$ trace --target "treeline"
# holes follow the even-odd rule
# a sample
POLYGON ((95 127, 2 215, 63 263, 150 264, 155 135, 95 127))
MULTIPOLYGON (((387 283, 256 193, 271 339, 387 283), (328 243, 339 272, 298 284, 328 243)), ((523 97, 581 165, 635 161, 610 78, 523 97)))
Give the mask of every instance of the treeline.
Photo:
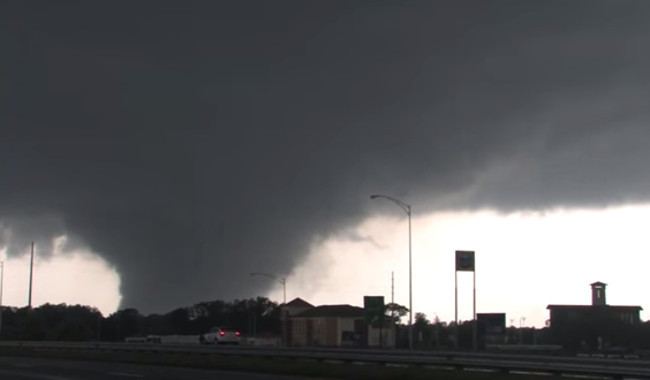
MULTIPOLYGON (((477 337, 477 344, 479 348, 485 348, 487 344, 540 345, 555 345, 562 346, 565 350, 578 352, 595 351, 622 350, 630 351, 639 350, 650 350, 650 321, 638 324, 630 324, 614 318, 595 320, 577 320, 557 328, 507 327, 502 335, 491 341, 490 337, 478 332, 477 337)), ((474 321, 461 322, 456 328, 454 322, 446 323, 439 320, 429 321, 423 313, 416 313, 414 324, 414 347, 421 349, 450 349, 456 347, 456 336, 458 336, 458 349, 469 349, 473 347, 474 321)), ((407 329, 400 325, 397 345, 401 347, 407 347, 408 343, 407 329)))
MULTIPOLYGON (((95 308, 80 305, 46 304, 33 309, 3 307, 0 334, 1 340, 70 341, 123 341, 128 337, 155 335, 201 335, 216 326, 230 326, 240 330, 244 336, 261 336, 269 334, 280 336, 282 330, 279 305, 264 297, 243 300, 202 302, 189 307, 178 308, 165 314, 143 315, 135 309, 124 309, 105 317, 95 308)), ((628 350, 650 350, 650 322, 632 325, 613 318, 589 321, 575 321, 562 327, 537 329, 508 327, 498 340, 500 344, 544 345, 561 345, 570 351, 592 351, 622 348, 628 350)), ((441 322, 437 317, 432 322, 423 313, 416 313, 414 323, 414 346, 419 349, 472 349, 474 321, 461 322, 457 327, 454 323, 441 322)), ((397 324, 396 346, 408 348, 408 328, 399 322, 407 313, 406 307, 390 303, 386 308, 386 325, 397 324)), ((490 343, 489 338, 478 333, 479 349, 490 343)))
POLYGON ((279 305, 262 296, 254 299, 236 300, 231 302, 221 301, 203 302, 190 307, 179 308, 165 314, 142 315, 137 309, 124 309, 105 317, 95 308, 80 305, 46 304, 36 308, 15 308, 3 307, 0 334, 0 339, 7 340, 66 341, 124 341, 125 337, 156 335, 198 335, 206 332, 215 326, 231 326, 250 336, 258 334, 280 334, 281 329, 279 305))
MULTIPOLYGON (((465 350, 472 349, 474 345, 474 321, 460 321, 457 327, 455 322, 444 322, 436 318, 430 321, 424 313, 416 313, 414 320, 414 347, 420 349, 453 349, 457 348, 465 350)), ((540 345, 553 344, 553 338, 549 328, 538 329, 530 327, 526 328, 507 327, 500 336, 488 336, 479 328, 477 332, 477 346, 482 349, 491 344, 540 345)), ((404 347, 408 345, 407 329, 403 326, 399 326, 398 346, 404 347)))
POLYGON ((572 321, 552 329, 552 340, 571 350, 603 350, 620 348, 629 350, 640 349, 646 350, 650 349, 650 322, 635 324, 630 324, 619 319, 614 316, 597 318, 580 321, 572 321))

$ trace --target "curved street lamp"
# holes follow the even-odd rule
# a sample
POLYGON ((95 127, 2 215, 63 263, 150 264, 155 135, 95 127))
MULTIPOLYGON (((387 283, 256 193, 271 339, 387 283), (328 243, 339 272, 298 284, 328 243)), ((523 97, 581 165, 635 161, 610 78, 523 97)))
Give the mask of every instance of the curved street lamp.
POLYGON ((370 198, 375 199, 383 198, 388 200, 396 204, 405 211, 408 216, 409 230, 409 349, 413 350, 413 330, 412 326, 413 320, 412 292, 412 242, 411 219, 411 206, 408 204, 398 199, 385 195, 371 195, 370 198))
POLYGON ((283 285, 283 303, 286 304, 286 278, 276 275, 270 273, 260 272, 253 272, 249 274, 252 276, 262 276, 270 278, 283 285))

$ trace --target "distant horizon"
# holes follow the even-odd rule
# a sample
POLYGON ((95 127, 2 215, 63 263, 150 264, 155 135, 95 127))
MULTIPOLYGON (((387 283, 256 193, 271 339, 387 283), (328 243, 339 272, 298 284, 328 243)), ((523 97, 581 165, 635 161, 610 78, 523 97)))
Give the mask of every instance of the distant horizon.
MULTIPOLYGON (((590 284, 596 281, 607 282, 607 304, 643 306, 642 319, 649 320, 643 302, 643 295, 635 292, 636 286, 633 275, 644 269, 642 265, 627 267, 626 260, 637 259, 635 248, 645 249, 640 220, 650 216, 650 205, 637 205, 601 210, 564 210, 559 212, 498 214, 488 212, 441 213, 414 217, 414 313, 423 312, 429 320, 453 321, 453 257, 455 249, 475 249, 477 264, 477 312, 505 312, 509 325, 512 318, 518 327, 523 316, 527 326, 544 327, 549 314, 545 307, 550 304, 589 305, 591 301, 590 284), (519 251, 533 236, 536 246, 530 252, 546 252, 551 261, 531 266, 522 262, 532 273, 502 272, 502 268, 510 268, 519 251), (539 282, 540 270, 556 271, 555 285, 546 286, 539 282), (572 261, 565 260, 565 266, 556 267, 551 263, 579 249, 583 252, 572 261), (600 239, 587 246, 582 238, 595 233, 600 239), (616 246, 619 255, 603 261, 604 255, 616 246), (591 260, 599 266, 588 265, 580 272, 576 272, 583 260, 591 260), (431 291, 432 280, 445 288, 444 293, 431 291), (627 268, 630 276, 616 276, 621 266, 627 268), (492 273, 502 273, 497 281, 486 282, 492 273), (437 268, 435 277, 427 276, 427 268, 437 268), (425 256, 426 252, 435 252, 435 262, 425 256), (557 236, 561 244, 556 244, 547 236, 557 236), (568 233, 572 236, 573 243, 561 236, 568 233), (622 235, 628 238, 627 244, 620 245, 622 235), (484 261, 490 256, 493 262, 484 261)), ((287 276, 287 302, 299 297, 314 305, 345 304, 362 307, 364 295, 383 295, 386 303, 390 302, 390 274, 395 271, 395 302, 408 307, 405 289, 406 241, 406 219, 397 213, 393 216, 368 219, 345 233, 335 235, 314 245, 310 257, 287 276), (375 270, 364 270, 369 262, 375 270)), ((119 309, 119 274, 108 262, 89 252, 81 251, 71 254, 56 251, 50 260, 36 255, 34 283, 34 306, 65 303, 96 307, 106 316, 119 309), (101 302, 96 302, 101 293, 101 302)), ((4 306, 26 304, 28 279, 29 255, 7 258, 3 251, 5 263, 4 306)), ((187 302, 154 312, 127 305, 121 309, 134 308, 145 315, 166 313, 180 307, 190 307, 200 302, 231 301, 264 296, 281 305, 283 287, 272 280, 259 278, 253 281, 267 281, 268 292, 246 297, 212 298, 187 302)), ((471 273, 459 273, 459 320, 471 320, 471 273)), ((242 282, 254 280, 242 273, 242 282)))

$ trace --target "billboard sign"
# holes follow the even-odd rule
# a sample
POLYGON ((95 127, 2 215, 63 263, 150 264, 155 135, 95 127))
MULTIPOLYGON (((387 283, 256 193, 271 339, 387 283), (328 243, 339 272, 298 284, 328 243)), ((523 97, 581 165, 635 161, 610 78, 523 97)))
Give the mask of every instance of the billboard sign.
POLYGON ((456 251, 456 271, 468 271, 472 272, 475 271, 475 251, 456 251))

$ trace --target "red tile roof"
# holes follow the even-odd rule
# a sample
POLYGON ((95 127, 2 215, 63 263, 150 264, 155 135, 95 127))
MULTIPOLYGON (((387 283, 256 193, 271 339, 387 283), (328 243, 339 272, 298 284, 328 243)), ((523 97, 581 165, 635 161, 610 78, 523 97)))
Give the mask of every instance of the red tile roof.
POLYGON ((292 307, 305 307, 311 308, 315 307, 311 304, 298 297, 297 297, 285 305, 285 306, 292 307))
POLYGON ((323 306, 318 306, 293 316, 293 318, 364 318, 364 309, 362 308, 349 305, 321 305, 323 306))

